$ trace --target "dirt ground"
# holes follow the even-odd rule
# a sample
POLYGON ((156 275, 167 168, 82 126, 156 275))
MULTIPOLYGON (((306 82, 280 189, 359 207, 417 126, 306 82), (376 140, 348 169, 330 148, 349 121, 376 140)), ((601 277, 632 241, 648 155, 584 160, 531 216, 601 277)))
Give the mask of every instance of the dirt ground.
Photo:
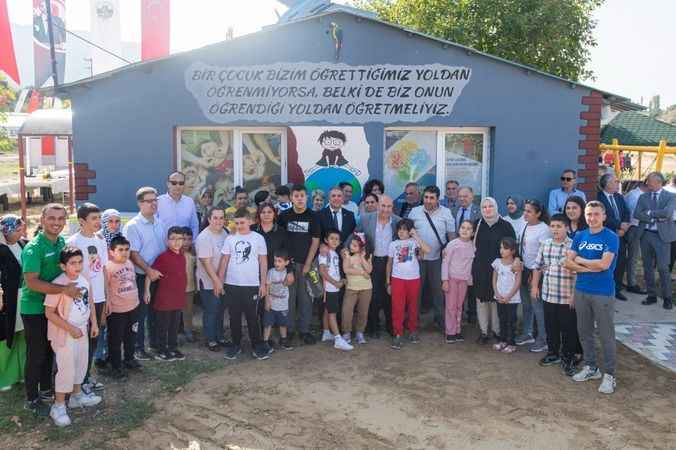
POLYGON ((224 368, 199 377, 177 394, 154 402, 157 411, 127 438, 107 443, 119 449, 153 449, 186 448, 194 441, 192 449, 241 448, 271 449, 284 448, 424 449, 464 448, 489 449, 676 449, 676 376, 651 364, 639 355, 619 345, 618 390, 608 397, 597 392, 598 382, 576 383, 561 374, 558 367, 541 368, 537 365, 538 355, 521 352, 511 355, 497 353, 470 340, 461 344, 443 344, 438 334, 426 333, 419 345, 408 345, 398 352, 390 349, 386 340, 373 341, 351 353, 339 352, 325 345, 298 348, 290 352, 277 351, 269 361, 257 362, 243 355, 237 363, 224 362, 224 368))

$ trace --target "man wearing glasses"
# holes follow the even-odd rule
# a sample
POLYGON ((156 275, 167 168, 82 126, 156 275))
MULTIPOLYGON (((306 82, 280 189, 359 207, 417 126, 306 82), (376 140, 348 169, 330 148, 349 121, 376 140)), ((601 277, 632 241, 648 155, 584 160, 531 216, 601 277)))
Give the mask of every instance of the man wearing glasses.
MULTIPOLYGON (((130 241, 130 258, 135 266, 137 287, 139 293, 145 292, 145 278, 149 277, 152 282, 156 281, 164 275, 160 272, 152 268, 152 264, 159 255, 166 250, 166 235, 165 226, 161 220, 156 216, 158 205, 157 191, 151 187, 142 187, 136 193, 137 202, 139 207, 139 213, 126 224, 123 230, 123 235, 130 241)), ((138 326, 135 357, 139 360, 149 360, 150 356, 145 350, 145 326, 146 316, 148 316, 148 328, 150 336, 150 348, 157 348, 157 337, 154 331, 154 319, 152 311, 148 309, 149 305, 142 301, 139 307, 138 326)), ((154 294, 154 288, 150 291, 154 294)))
POLYGON ((548 210, 549 215, 552 216, 557 213, 564 213, 563 209, 567 199, 571 196, 577 196, 582 198, 586 203, 586 197, 584 192, 576 189, 576 171, 571 169, 565 169, 560 178, 561 184, 561 188, 558 188, 551 191, 549 195, 548 210))
POLYGON ((178 226, 191 228, 194 237, 199 234, 199 223, 195 203, 191 198, 183 194, 185 189, 185 175, 181 172, 173 172, 167 179, 167 193, 158 197, 157 214, 166 227, 178 226))

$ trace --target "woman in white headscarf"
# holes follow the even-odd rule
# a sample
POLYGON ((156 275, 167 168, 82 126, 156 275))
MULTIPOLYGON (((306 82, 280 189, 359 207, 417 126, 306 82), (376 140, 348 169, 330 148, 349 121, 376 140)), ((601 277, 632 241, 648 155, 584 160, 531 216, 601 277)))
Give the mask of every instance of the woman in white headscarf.
POLYGON ((490 341, 489 326, 496 337, 500 334, 499 321, 497 311, 497 304, 494 298, 494 292, 492 284, 493 269, 492 264, 496 258, 500 258, 500 242, 502 238, 509 237, 516 239, 515 231, 510 224, 499 216, 497 201, 491 197, 485 197, 480 203, 481 217, 476 225, 475 240, 476 251, 472 269, 473 283, 471 296, 477 300, 477 314, 481 332, 479 342, 484 345, 490 341))

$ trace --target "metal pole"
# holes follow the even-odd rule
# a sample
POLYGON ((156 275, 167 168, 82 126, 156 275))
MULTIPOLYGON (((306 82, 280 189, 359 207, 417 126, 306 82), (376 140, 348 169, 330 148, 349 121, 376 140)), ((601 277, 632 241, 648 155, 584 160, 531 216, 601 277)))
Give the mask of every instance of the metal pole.
POLYGON ((20 201, 21 207, 21 216, 24 223, 26 223, 27 214, 26 201, 25 171, 24 159, 25 143, 25 137, 21 133, 18 137, 19 168, 20 201))
POLYGON ((56 60, 54 40, 51 7, 51 0, 45 0, 45 3, 48 22, 48 33, 50 45, 50 54, 52 65, 52 72, 53 82, 54 86, 58 86, 58 79, 57 64, 56 60))
POLYGON ((70 214, 73 214, 75 210, 75 198, 74 191, 75 193, 74 184, 74 170, 72 146, 72 138, 70 135, 68 138, 68 166, 69 188, 69 196, 70 214))

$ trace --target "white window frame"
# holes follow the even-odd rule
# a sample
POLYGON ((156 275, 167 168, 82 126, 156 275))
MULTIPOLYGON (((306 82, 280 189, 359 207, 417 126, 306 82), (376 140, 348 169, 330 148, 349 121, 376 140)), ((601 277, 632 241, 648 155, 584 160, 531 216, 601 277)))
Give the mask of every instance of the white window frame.
POLYGON ((288 180, 287 159, 287 129, 284 127, 234 127, 212 126, 182 126, 176 128, 176 134, 174 138, 176 143, 176 166, 178 170, 182 170, 181 145, 180 139, 182 131, 232 131, 233 135, 233 170, 234 174, 233 181, 235 186, 244 186, 243 173, 243 143, 242 134, 255 133, 260 133, 281 134, 281 140, 280 154, 281 164, 281 184, 287 184, 288 180))
MULTIPOLYGON (((443 198, 445 191, 446 175, 445 152, 445 136, 448 134, 483 134, 482 165, 482 197, 489 196, 490 176, 490 128, 478 127, 385 127, 383 137, 383 144, 385 143, 387 132, 397 131, 401 132, 418 131, 436 132, 437 143, 436 154, 436 183, 441 192, 443 198)), ((386 149, 383 145, 383 160, 386 149)))

